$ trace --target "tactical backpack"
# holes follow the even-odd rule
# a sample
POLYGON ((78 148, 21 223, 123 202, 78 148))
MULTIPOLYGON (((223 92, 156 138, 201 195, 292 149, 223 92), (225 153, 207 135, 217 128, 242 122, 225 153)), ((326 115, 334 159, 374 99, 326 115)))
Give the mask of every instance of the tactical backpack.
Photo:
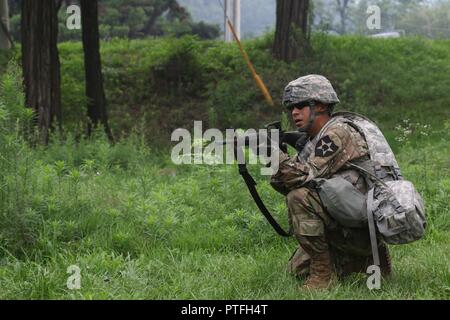
POLYGON ((421 239, 424 234, 426 226, 425 210, 422 198, 412 183, 403 179, 396 159, 387 141, 377 125, 365 117, 355 113, 347 112, 340 112, 333 115, 334 121, 341 121, 351 126, 363 136, 368 146, 370 159, 358 162, 349 162, 348 165, 362 174, 366 181, 369 188, 367 196, 360 193, 353 185, 342 178, 337 178, 319 181, 318 186, 319 194, 328 211, 338 222, 348 227, 359 227, 368 223, 375 264, 378 260, 377 236, 389 244, 405 244, 421 239))

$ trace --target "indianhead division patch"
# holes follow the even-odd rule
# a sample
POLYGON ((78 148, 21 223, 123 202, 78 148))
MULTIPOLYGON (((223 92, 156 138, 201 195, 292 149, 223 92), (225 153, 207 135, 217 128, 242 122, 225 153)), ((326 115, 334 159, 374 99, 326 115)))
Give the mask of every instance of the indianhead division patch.
POLYGON ((315 150, 315 156, 322 157, 326 157, 330 156, 335 153, 338 149, 338 146, 333 142, 329 136, 325 136, 317 142, 315 150))

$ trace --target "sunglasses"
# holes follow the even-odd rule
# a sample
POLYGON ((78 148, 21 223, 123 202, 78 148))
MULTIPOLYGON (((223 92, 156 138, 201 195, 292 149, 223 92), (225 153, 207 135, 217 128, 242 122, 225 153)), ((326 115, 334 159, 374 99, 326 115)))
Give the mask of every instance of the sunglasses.
POLYGON ((293 109, 297 108, 298 109, 302 109, 306 107, 310 107, 311 106, 310 102, 301 102, 303 103, 295 104, 291 105, 287 107, 288 110, 292 112, 293 110, 293 109))

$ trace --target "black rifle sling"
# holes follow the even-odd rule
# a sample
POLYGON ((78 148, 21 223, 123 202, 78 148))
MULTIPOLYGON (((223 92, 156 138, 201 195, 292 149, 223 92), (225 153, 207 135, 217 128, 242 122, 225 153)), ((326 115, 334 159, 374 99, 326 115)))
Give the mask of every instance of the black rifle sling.
POLYGON ((257 183, 255 181, 248 171, 246 164, 238 164, 239 172, 246 184, 253 198, 259 209, 264 216, 273 228, 280 236, 285 237, 291 237, 292 235, 284 230, 277 222, 270 213, 264 204, 257 191, 256 188, 257 183))

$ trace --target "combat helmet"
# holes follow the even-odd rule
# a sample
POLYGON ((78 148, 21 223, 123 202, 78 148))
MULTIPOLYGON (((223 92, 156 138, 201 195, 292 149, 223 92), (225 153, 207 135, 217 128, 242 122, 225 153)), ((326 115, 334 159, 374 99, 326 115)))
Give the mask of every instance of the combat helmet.
POLYGON ((319 112, 316 111, 316 102, 319 102, 327 106, 327 113, 331 115, 335 104, 339 103, 340 101, 330 81, 323 76, 314 74, 301 77, 289 83, 286 87, 283 96, 283 104, 287 109, 292 109, 296 106, 303 105, 303 106, 307 105, 311 108, 311 112, 307 126, 298 130, 300 131, 307 132, 312 126, 319 112))
POLYGON ((286 107, 289 108, 302 103, 315 101, 323 103, 325 105, 333 105, 339 103, 340 101, 333 87, 328 79, 323 76, 314 74, 298 78, 287 85, 284 91, 282 104, 286 107))

